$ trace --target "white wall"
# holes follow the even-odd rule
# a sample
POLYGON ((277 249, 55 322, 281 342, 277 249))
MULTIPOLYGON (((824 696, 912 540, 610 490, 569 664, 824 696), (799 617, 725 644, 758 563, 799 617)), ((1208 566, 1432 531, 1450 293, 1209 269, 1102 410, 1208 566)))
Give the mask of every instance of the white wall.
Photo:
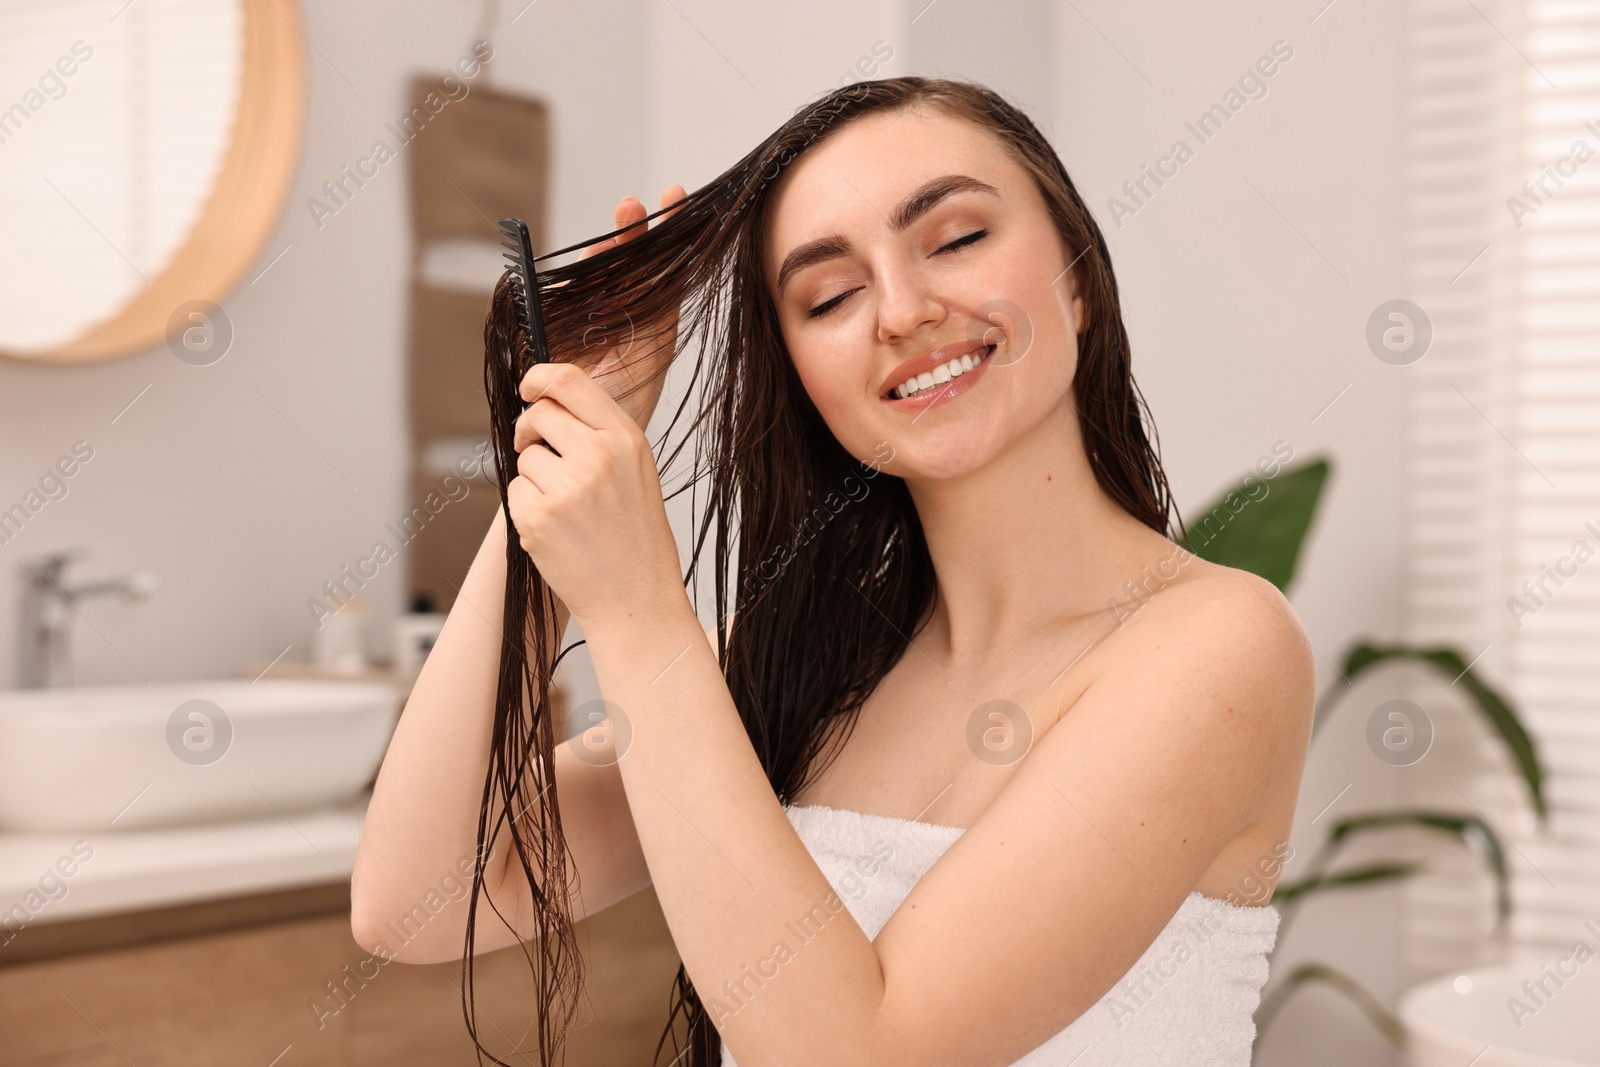
MULTIPOLYGON (((669 182, 692 188, 712 178, 884 40, 895 55, 879 74, 934 73, 979 78, 1023 105, 1050 137, 1108 237, 1141 384, 1160 431, 1163 460, 1186 518, 1283 439, 1302 457, 1329 453, 1337 466, 1292 599, 1316 644, 1323 687, 1352 639, 1397 631, 1400 564, 1400 380, 1362 342, 1368 311, 1399 291, 1400 30, 1397 11, 1379 4, 1310 2, 1290 13, 1262 0, 1144 6, 955 0, 760 6, 721 0, 530 5, 504 5, 490 79, 547 96, 556 118, 553 240, 558 247, 609 227, 613 203, 630 192, 652 207, 669 182), (1281 38, 1295 53, 1210 143, 1201 146, 1185 127, 1281 38), (1194 159, 1119 228, 1104 205, 1180 137, 1198 147, 1194 159)), ((166 585, 143 607, 91 604, 76 630, 81 683, 227 675, 292 643, 303 657, 310 628, 305 602, 405 507, 404 294, 407 255, 404 174, 393 164, 318 231, 304 202, 404 109, 405 78, 416 68, 441 68, 469 50, 477 6, 464 2, 308 2, 310 116, 294 197, 259 266, 290 245, 270 271, 226 302, 238 337, 228 357, 208 369, 185 366, 163 349, 104 365, 54 368, 0 363, 0 499, 16 497, 80 437, 94 445, 97 458, 0 555, 0 642, 14 642, 15 566, 26 555, 91 540, 106 546, 83 576, 156 570, 166 585), (113 425, 109 420, 148 384, 151 389, 113 425)), ((1394 893, 1369 891, 1309 909, 1279 956, 1280 973, 1300 955, 1356 972, 1379 996, 1393 997, 1394 893)), ((1352 699, 1320 739, 1305 778, 1294 842, 1301 858, 1330 818, 1395 800, 1359 737, 1370 699, 1352 699)), ((1344 1000, 1314 989, 1291 1001, 1267 1043, 1263 1063, 1390 1062, 1389 1048, 1344 1000)), ((380 620, 402 607, 398 570, 369 586, 380 620)), ((576 653, 562 669, 576 700, 595 694, 576 653)), ((0 685, 15 679, 10 656, 0 661, 0 685)), ((672 380, 661 411, 677 406, 672 380)))

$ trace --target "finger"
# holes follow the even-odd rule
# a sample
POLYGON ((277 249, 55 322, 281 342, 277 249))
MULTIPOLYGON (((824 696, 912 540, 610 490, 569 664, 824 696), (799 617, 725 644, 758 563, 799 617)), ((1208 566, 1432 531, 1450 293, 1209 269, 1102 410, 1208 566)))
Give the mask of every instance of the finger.
POLYGON ((617 238, 613 237, 595 243, 584 248, 580 253, 580 259, 586 259, 610 248, 615 247, 617 238))
POLYGON ((516 525, 519 518, 525 519, 528 508, 544 495, 530 479, 520 476, 512 478, 507 484, 507 516, 520 535, 520 527, 516 525))
POLYGON ((590 429, 555 396, 547 392, 536 398, 517 419, 516 440, 526 440, 518 449, 523 453, 539 447, 538 442, 546 442, 563 456, 580 446, 582 434, 590 429))
MULTIPOLYGON (((531 404, 536 397, 548 397, 554 400, 579 423, 593 430, 622 428, 626 425, 638 428, 605 389, 580 367, 570 363, 536 364, 524 379, 520 395, 531 404)), ((545 436, 558 451, 565 453, 561 441, 545 436)), ((535 415, 536 428, 545 424, 535 415)), ((568 436, 568 444, 577 444, 568 436)))
MULTIPOLYGON (((611 237, 588 246, 580 252, 580 260, 585 259, 616 246, 618 242, 618 237, 611 237)), ((624 216, 632 214, 626 210, 630 202, 637 202, 631 197, 625 197, 614 210, 614 218, 613 229, 620 228, 632 219, 624 216)))
POLYGON ((516 466, 520 478, 514 480, 525 480, 533 485, 542 495, 552 492, 562 484, 568 476, 562 459, 543 447, 533 447, 523 451, 518 458, 516 466))
MULTIPOLYGON (((642 222, 648 213, 641 202, 630 195, 624 199, 615 212, 615 227, 619 228, 642 222)), ((639 225, 613 239, 620 244, 633 240, 645 232, 645 226, 639 225)))
MULTIPOLYGON (((686 198, 688 193, 680 183, 669 186, 663 193, 659 207, 665 208, 686 198)), ((658 221, 664 221, 676 214, 678 209, 675 207, 660 216, 658 221)))
POLYGON ((506 509, 509 525, 508 536, 515 536, 526 552, 527 546, 521 526, 526 525, 544 494, 527 477, 513 477, 508 483, 506 491, 507 496, 506 509))
POLYGON ((520 453, 532 446, 544 440, 531 421, 532 405, 524 405, 523 409, 519 414, 514 423, 514 434, 513 445, 514 451, 520 453))
MULTIPOLYGON (((613 229, 619 229, 632 223, 640 221, 646 214, 641 203, 630 195, 622 200, 614 211, 613 229)), ((580 253, 580 259, 585 259, 633 239, 641 230, 613 236, 589 246, 580 253)))

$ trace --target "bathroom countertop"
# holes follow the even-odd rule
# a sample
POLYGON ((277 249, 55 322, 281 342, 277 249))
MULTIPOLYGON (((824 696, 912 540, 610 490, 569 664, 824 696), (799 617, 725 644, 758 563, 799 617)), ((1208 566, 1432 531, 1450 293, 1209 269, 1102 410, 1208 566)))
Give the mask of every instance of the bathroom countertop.
POLYGON ((20 925, 26 927, 330 883, 348 883, 370 791, 344 806, 253 820, 122 831, 24 833, 0 831, 0 944, 20 925))

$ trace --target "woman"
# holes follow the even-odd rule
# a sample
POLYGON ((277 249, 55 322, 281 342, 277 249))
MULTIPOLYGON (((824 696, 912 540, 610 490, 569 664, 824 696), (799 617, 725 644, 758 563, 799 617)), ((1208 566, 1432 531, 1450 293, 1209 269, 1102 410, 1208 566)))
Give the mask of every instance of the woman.
MULTIPOLYGON (((1240 890, 1275 882, 1309 742, 1315 681, 1308 642, 1288 603, 1268 581, 1198 559, 1169 537, 1167 482, 1144 432, 1105 241, 1050 146, 1021 112, 976 84, 910 77, 855 84, 806 107, 727 174, 690 196, 669 188, 655 228, 632 200, 617 209, 617 227, 636 226, 547 280, 541 296, 556 357, 523 376, 505 501, 415 688, 375 786, 353 880, 355 936, 378 952, 384 922, 505 818, 518 851, 484 861, 482 886, 503 919, 477 930, 471 952, 539 937, 653 884, 683 962, 674 1014, 687 1013, 691 1063, 782 1064, 1246 1064, 1278 914, 1240 890), (592 731, 553 748, 554 792, 493 716, 509 530, 559 602, 531 635, 542 695, 552 638, 578 619, 608 708, 612 744, 594 749, 592 731), (687 594, 646 426, 686 321, 688 338, 715 324, 698 356, 712 500, 695 549, 716 519, 718 628, 703 632, 687 594), (541 879, 521 847, 528 840, 571 848, 541 879), (731 535, 740 547, 731 617, 724 598, 731 535), (616 344, 603 360, 580 335, 616 344), (584 890, 559 891, 561 869, 584 890)), ((467 905, 444 908, 392 957, 414 963, 460 958, 467 905)), ((504 291, 489 324, 491 357, 509 343, 504 291)))

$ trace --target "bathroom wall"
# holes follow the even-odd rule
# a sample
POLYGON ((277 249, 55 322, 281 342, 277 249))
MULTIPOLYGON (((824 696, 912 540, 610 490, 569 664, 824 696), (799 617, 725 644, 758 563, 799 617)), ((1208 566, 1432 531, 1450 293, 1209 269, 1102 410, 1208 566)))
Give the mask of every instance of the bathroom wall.
MULTIPOLYGON (((1328 453, 1337 465, 1292 598, 1317 650, 1320 688, 1338 681, 1336 665, 1352 639, 1396 633, 1401 554, 1399 377, 1364 347, 1369 310, 1399 293, 1400 12, 1376 4, 1234 0, 1201 6, 950 0, 767 6, 708 0, 504 5, 487 79, 547 96, 554 118, 552 242, 558 247, 609 227, 614 202, 631 192, 653 208, 665 184, 706 182, 807 101, 886 54, 870 76, 934 72, 980 78, 1024 105, 1053 141, 1108 239, 1133 346, 1135 373, 1158 426, 1163 459, 1186 519, 1284 441, 1298 460, 1328 453), (1291 49, 1214 134, 1203 142, 1188 128, 1279 43, 1291 49), (1183 139, 1193 153, 1137 201, 1123 190, 1183 139)), ((95 458, 0 554, 0 647, 13 647, 16 564, 37 552, 90 541, 104 547, 79 576, 155 570, 164 586, 146 605, 88 604, 75 632, 81 683, 235 674, 246 661, 306 655, 311 601, 406 508, 404 396, 405 187, 399 160, 319 226, 306 202, 404 112, 405 79, 418 67, 443 68, 470 50, 477 5, 456 0, 306 2, 311 111, 294 197, 258 268, 225 306, 236 333, 232 351, 213 367, 188 367, 163 349, 96 367, 39 367, 0 362, 0 505, 16 499, 77 440, 89 441, 95 458)), ((1359 741, 1368 707, 1358 692, 1320 738, 1305 778, 1294 841, 1304 859, 1329 818, 1391 803, 1394 783, 1359 741)), ((1371 890, 1306 910, 1278 964, 1318 957, 1357 974, 1380 996, 1392 997, 1396 894, 1371 890)), ((1273 1024, 1261 1063, 1394 1062, 1388 1046, 1343 999, 1316 988, 1297 995, 1273 1024)), ((403 606, 404 579, 395 566, 368 585, 375 617, 385 621, 403 606)), ((595 693, 579 651, 562 668, 576 703, 595 693)), ((660 411, 675 409, 682 381, 671 378, 660 411)), ((15 681, 11 657, 0 660, 0 686, 15 681)))

